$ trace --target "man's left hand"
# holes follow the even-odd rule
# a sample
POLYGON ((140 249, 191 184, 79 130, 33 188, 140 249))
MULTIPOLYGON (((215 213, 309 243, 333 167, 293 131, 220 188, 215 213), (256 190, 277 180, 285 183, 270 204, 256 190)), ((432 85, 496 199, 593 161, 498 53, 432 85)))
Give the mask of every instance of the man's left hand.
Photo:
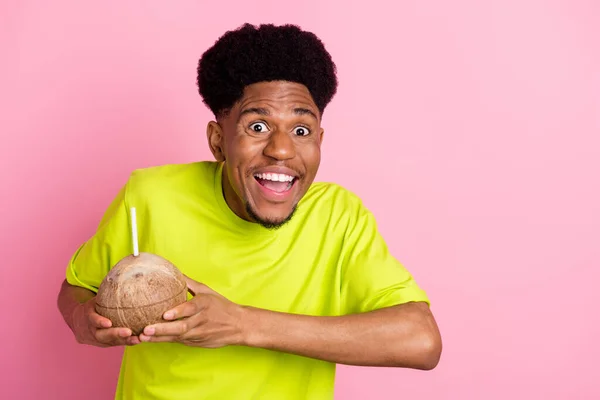
POLYGON ((243 310, 241 306, 230 301, 207 286, 203 284, 186 277, 188 287, 194 297, 182 304, 166 312, 163 317, 167 322, 155 324, 147 326, 139 337, 142 342, 176 342, 191 346, 210 348, 216 348, 231 345, 241 344, 243 340, 242 320, 243 310))

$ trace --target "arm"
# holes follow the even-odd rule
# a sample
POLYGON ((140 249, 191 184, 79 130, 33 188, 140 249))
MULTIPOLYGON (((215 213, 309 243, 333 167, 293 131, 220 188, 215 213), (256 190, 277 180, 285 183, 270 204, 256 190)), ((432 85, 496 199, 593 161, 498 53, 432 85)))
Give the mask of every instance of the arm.
POLYGON ((131 330, 126 328, 112 328, 112 322, 108 319, 101 316, 95 312, 95 298, 97 289, 112 265, 129 253, 130 248, 128 207, 125 200, 126 186, 124 186, 113 200, 104 215, 94 235, 78 248, 68 264, 66 272, 66 279, 61 285, 57 300, 57 305, 66 323, 79 343, 102 347, 124 345, 131 345, 139 343, 139 338, 131 335, 131 330))
POLYGON ((74 315, 76 310, 91 299, 95 297, 95 293, 87 289, 71 285, 65 280, 64 280, 62 284, 58 295, 57 304, 59 310, 62 315, 65 322, 71 330, 75 333, 74 315))
POLYGON ((246 309, 242 331, 245 345, 287 352, 341 364, 372 366, 402 367, 426 370, 434 369, 439 362, 442 347, 441 338, 435 320, 426 303, 413 302, 363 313, 351 315, 330 317, 319 317, 285 314, 250 308, 246 309))
POLYGON ((144 342, 179 342, 187 345, 211 348, 233 345, 240 345, 270 349, 342 364, 373 366, 393 366, 429 370, 437 365, 442 350, 440 335, 427 303, 413 302, 358 314, 331 317, 296 315, 237 305, 202 284, 187 277, 189 290, 195 294, 193 298, 163 315, 166 322, 146 327, 139 339, 144 342))
POLYGON ((73 333, 78 343, 102 347, 125 345, 133 345, 139 343, 139 338, 131 336, 131 330, 126 328, 111 328, 112 324, 110 320, 103 317, 95 312, 95 293, 87 289, 81 287, 70 285, 66 280, 62 283, 57 300, 57 306, 62 315, 64 320, 73 333))

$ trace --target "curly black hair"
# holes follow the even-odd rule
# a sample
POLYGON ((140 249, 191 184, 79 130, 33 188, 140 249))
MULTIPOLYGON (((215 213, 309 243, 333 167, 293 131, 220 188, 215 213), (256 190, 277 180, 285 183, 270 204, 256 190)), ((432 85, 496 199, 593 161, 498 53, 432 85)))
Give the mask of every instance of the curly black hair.
POLYGON ((307 87, 321 114, 336 93, 338 84, 335 65, 320 39, 314 34, 303 30, 295 25, 276 26, 272 24, 264 24, 257 27, 247 23, 235 30, 226 32, 200 58, 197 70, 197 85, 203 101, 216 117, 226 115, 241 97, 246 86, 254 83, 280 80, 300 83, 307 87))

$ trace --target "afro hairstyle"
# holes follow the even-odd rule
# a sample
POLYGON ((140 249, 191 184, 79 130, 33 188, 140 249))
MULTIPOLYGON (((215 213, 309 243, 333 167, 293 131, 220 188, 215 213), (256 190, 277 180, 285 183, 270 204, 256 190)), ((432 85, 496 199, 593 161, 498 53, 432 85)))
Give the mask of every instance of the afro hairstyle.
POLYGON ((338 84, 335 65, 320 39, 313 33, 301 30, 298 26, 290 25, 276 26, 272 24, 264 24, 257 27, 247 23, 235 30, 227 32, 217 40, 213 46, 204 52, 198 63, 197 72, 197 85, 204 103, 217 118, 227 115, 236 102, 240 100, 246 86, 259 82, 280 81, 294 82, 306 86, 321 114, 336 93, 338 84))

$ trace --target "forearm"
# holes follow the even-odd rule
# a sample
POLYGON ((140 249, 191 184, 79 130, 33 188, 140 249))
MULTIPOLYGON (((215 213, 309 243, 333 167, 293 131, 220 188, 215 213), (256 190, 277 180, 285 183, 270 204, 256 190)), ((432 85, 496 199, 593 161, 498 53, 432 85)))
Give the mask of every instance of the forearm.
POLYGON ((360 314, 330 317, 318 317, 280 313, 251 308, 246 309, 244 344, 251 346, 286 352, 341 364, 369 366, 385 366, 424 369, 432 369, 437 365, 441 350, 441 341, 438 329, 434 319, 425 303, 410 303, 360 314))
POLYGON ((78 306, 86 302, 95 296, 95 293, 87 289, 71 285, 65 280, 62 284, 57 300, 57 306, 63 317, 63 318, 71 330, 74 330, 73 319, 74 312, 78 306))

